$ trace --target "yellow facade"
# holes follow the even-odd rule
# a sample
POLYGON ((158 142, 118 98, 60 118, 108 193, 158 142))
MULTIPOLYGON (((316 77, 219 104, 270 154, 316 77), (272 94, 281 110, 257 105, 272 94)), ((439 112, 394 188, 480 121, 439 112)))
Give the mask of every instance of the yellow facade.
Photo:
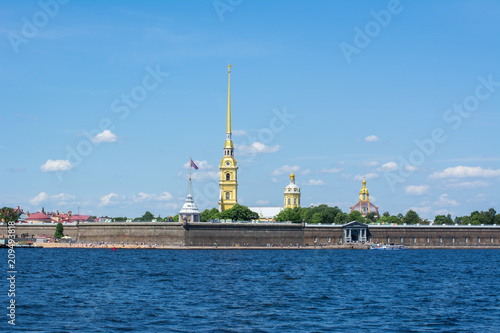
POLYGON ((295 176, 292 169, 292 173, 290 175, 290 184, 285 187, 284 192, 284 207, 285 209, 290 208, 300 207, 300 189, 295 183, 295 176))
POLYGON ((231 136, 231 114, 230 91, 230 69, 232 65, 228 65, 228 94, 227 117, 226 138, 224 146, 224 156, 219 167, 220 171, 220 184, 219 207, 219 211, 224 211, 231 208, 237 204, 237 163, 234 157, 234 147, 231 136))

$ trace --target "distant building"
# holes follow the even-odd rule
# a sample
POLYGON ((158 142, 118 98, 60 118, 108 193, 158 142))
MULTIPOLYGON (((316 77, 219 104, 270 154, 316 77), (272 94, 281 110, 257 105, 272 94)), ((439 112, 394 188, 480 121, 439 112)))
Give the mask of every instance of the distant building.
POLYGON ((274 217, 280 213, 285 208, 281 207, 248 207, 250 210, 256 212, 259 216, 259 221, 274 221, 274 217))
POLYGON ((301 197, 300 189, 295 183, 295 175, 292 170, 291 174, 290 175, 290 182, 284 189, 284 208, 291 208, 300 207, 300 195, 301 197))
POLYGON ((38 212, 31 214, 26 219, 27 222, 34 223, 51 223, 52 221, 52 220, 51 216, 44 213, 38 212))
POLYGON ((369 193, 367 188, 366 187, 366 181, 364 178, 362 182, 363 186, 360 192, 359 197, 359 201, 354 206, 350 207, 352 213, 354 211, 358 211, 362 214, 361 215, 365 216, 369 213, 374 213, 379 216, 378 207, 369 201, 369 193))

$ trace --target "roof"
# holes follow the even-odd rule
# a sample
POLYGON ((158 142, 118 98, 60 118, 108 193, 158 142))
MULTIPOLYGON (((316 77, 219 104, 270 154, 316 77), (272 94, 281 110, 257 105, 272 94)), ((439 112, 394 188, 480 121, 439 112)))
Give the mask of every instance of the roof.
POLYGON ((36 213, 30 214, 28 218, 25 220, 30 221, 38 221, 45 220, 49 221, 51 220, 51 216, 48 215, 43 213, 37 212, 36 213))
POLYGON ((364 224, 360 222, 356 221, 353 221, 343 225, 344 229, 346 227, 366 227, 367 229, 368 225, 366 224, 364 224))
POLYGON ((69 221, 93 221, 91 217, 91 215, 72 215, 69 219, 69 221))

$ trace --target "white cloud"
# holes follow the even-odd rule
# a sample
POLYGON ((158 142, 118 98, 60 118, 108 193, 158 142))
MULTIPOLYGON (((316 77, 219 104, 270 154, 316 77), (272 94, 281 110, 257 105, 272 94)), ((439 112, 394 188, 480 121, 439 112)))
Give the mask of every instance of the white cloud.
POLYGON ((358 175, 354 176, 354 180, 361 181, 362 181, 364 177, 367 180, 378 178, 380 176, 376 173, 367 173, 369 174, 362 175, 358 175))
POLYGON ((360 166, 367 167, 375 167, 379 165, 379 162, 377 161, 367 161, 360 163, 360 166))
MULTIPOLYGON (((192 179, 195 180, 203 181, 208 180, 216 180, 220 179, 220 175, 219 172, 215 171, 201 171, 197 170, 192 173, 192 179)), ((186 175, 186 179, 188 179, 188 175, 186 175)))
POLYGON ((233 130, 232 133, 234 136, 240 136, 240 137, 244 136, 248 136, 248 133, 244 130, 233 130))
POLYGON ((96 143, 107 142, 116 142, 117 140, 117 138, 115 134, 114 134, 109 130, 104 130, 104 131, 96 135, 92 138, 92 142, 96 143))
POLYGON ((40 193, 32 199, 31 198, 30 203, 36 206, 42 203, 47 201, 49 198, 48 194, 44 192, 42 192, 40 193))
POLYGON ((306 169, 300 172, 302 175, 307 175, 311 173, 311 169, 306 169))
POLYGON ((455 182, 450 183, 446 185, 448 188, 467 189, 475 188, 480 187, 488 187, 490 184, 488 182, 479 180, 477 181, 455 182))
POLYGON ((410 195, 417 195, 417 196, 425 194, 428 191, 429 187, 428 185, 410 185, 406 187, 405 192, 410 195))
POLYGON ((278 182, 278 179, 277 178, 273 178, 272 177, 271 182, 276 183, 278 182))
POLYGON ((326 169, 328 168, 325 168, 321 169, 321 172, 324 173, 337 173, 343 171, 343 168, 334 168, 326 169))
POLYGON ((406 170, 404 171, 408 171, 413 172, 419 169, 418 168, 418 167, 411 165, 405 165, 404 169, 406 170))
POLYGON ((61 205, 67 204, 68 201, 73 200, 76 198, 75 196, 64 193, 59 193, 61 194, 53 195, 50 197, 53 201, 54 200, 58 201, 58 204, 61 205))
POLYGON ((374 135, 370 135, 370 136, 365 137, 365 141, 368 142, 374 142, 379 140, 379 138, 378 137, 374 135))
POLYGON ((436 206, 459 206, 459 203, 456 201, 448 198, 448 194, 443 194, 438 198, 440 199, 436 202, 435 203, 436 206))
POLYGON ((456 178, 477 177, 484 177, 482 178, 496 177, 500 176, 500 169, 484 169, 480 166, 476 167, 459 166, 455 167, 450 167, 440 172, 435 172, 429 176, 432 178, 456 178))
POLYGON ((434 214, 437 215, 445 215, 450 214, 450 211, 446 209, 442 209, 435 211, 434 214))
POLYGON ((269 200, 257 200, 256 203, 256 205, 265 205, 269 204, 269 200))
POLYGON ((412 210, 416 212, 420 215, 422 214, 426 214, 430 212, 431 211, 431 207, 429 206, 425 206, 417 207, 413 206, 415 207, 410 207, 410 210, 412 210))
POLYGON ((254 155, 260 153, 274 153, 278 151, 280 147, 279 145, 272 146, 268 146, 263 143, 257 141, 249 145, 237 145, 238 151, 241 155, 254 155))
POLYGON ((319 180, 318 178, 318 180, 310 179, 307 184, 307 185, 314 186, 320 186, 325 184, 323 180, 319 180))
POLYGON ((164 192, 159 195, 155 194, 150 194, 142 192, 141 191, 138 195, 134 195, 132 199, 134 202, 151 201, 169 201, 173 199, 173 195, 168 192, 164 192))
POLYGON ((395 162, 391 162, 393 161, 386 163, 382 165, 382 166, 377 169, 377 171, 382 172, 396 171, 398 168, 398 164, 395 162))
POLYGON ((56 160, 49 159, 46 163, 41 166, 40 168, 42 172, 48 172, 65 171, 69 170, 73 167, 72 166, 68 160, 56 160))
POLYGON ((112 205, 115 205, 119 202, 113 201, 113 198, 118 198, 118 195, 114 193, 109 193, 109 194, 104 196, 100 198, 100 202, 98 206, 100 207, 112 205))
POLYGON ((300 170, 300 167, 296 165, 292 166, 288 165, 285 165, 281 167, 277 169, 276 169, 271 173, 276 176, 288 173, 291 173, 293 169, 296 172, 300 170))
MULTIPOLYGON (((214 166, 209 164, 208 163, 206 160, 194 160, 195 165, 200 169, 213 169, 214 166)), ((190 161, 187 162, 183 164, 183 168, 188 169, 190 165, 190 161)))

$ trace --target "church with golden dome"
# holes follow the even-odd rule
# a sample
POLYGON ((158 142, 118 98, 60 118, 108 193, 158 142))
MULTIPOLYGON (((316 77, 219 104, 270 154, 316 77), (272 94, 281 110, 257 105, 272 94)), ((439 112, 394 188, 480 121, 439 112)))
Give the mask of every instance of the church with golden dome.
POLYGON ((378 209, 379 208, 369 201, 369 194, 368 190, 366 186, 366 181, 364 177, 362 182, 363 186, 359 194, 359 201, 354 206, 350 207, 351 211, 349 212, 358 211, 362 214, 361 215, 365 216, 368 214, 373 212, 377 215, 379 215, 378 209))
POLYGON ((295 183, 295 175, 292 170, 291 174, 290 175, 290 182, 284 189, 284 208, 291 208, 300 207, 300 195, 301 197, 300 188, 295 183))

